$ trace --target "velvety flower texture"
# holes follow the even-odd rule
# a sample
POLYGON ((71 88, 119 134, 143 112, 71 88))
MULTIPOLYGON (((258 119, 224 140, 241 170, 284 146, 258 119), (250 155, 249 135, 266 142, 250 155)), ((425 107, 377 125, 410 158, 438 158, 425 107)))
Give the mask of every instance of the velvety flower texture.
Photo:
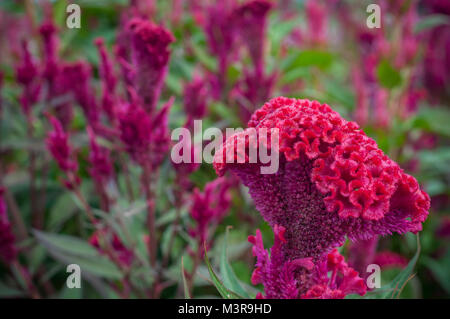
POLYGON ((0 260, 8 264, 15 260, 17 255, 17 251, 15 247, 15 239, 8 219, 7 212, 7 207, 3 197, 5 190, 0 186, 0 260))
POLYGON ((131 35, 132 49, 132 55, 133 65, 135 69, 135 83, 137 88, 137 92, 141 100, 142 105, 147 112, 152 113, 156 107, 167 71, 170 53, 168 45, 176 40, 171 33, 164 28, 144 19, 134 18, 129 21, 128 26, 131 35))
POLYGON ((279 128, 279 143, 280 159, 278 171, 274 174, 260 174, 260 164, 241 163, 223 163, 219 159, 229 146, 239 141, 244 142, 247 147, 253 147, 245 137, 248 129, 229 138, 215 155, 214 166, 220 177, 229 168, 237 175, 248 188, 257 208, 267 222, 273 227, 277 225, 284 227, 286 243, 283 247, 286 256, 292 259, 312 257, 315 262, 320 259, 333 248, 341 245, 347 236, 350 240, 369 239, 376 235, 384 235, 394 233, 416 232, 422 229, 422 223, 427 217, 430 203, 429 196, 419 188, 417 181, 411 176, 405 174, 401 168, 381 151, 373 140, 366 136, 356 123, 344 120, 326 104, 321 104, 315 101, 291 99, 280 97, 271 100, 254 113, 248 125, 258 131, 262 128, 279 128))

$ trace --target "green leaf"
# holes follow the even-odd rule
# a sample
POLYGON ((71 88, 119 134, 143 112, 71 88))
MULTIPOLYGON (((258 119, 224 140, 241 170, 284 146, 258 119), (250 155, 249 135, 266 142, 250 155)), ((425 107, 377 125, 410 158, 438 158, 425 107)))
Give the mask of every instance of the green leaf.
POLYGON ((419 33, 426 30, 431 29, 437 26, 446 24, 450 24, 450 20, 447 15, 441 14, 435 14, 427 16, 426 17, 422 19, 415 25, 414 30, 415 33, 419 33))
POLYGON ((393 299, 395 298, 399 298, 403 289, 407 283, 412 277, 413 275, 412 273, 419 257, 421 248, 420 243, 419 235, 416 235, 417 243, 417 249, 415 254, 406 267, 395 277, 393 281, 384 287, 381 287, 382 290, 387 290, 381 296, 381 298, 385 299, 389 298, 393 299))
POLYGON ((400 85, 402 81, 402 79, 400 73, 386 60, 382 60, 379 64, 377 68, 377 78, 380 84, 385 87, 389 89, 391 89, 400 85))
POLYGON ((245 298, 251 298, 248 294, 243 288, 240 283, 237 277, 228 261, 227 245, 229 234, 229 230, 232 226, 228 226, 226 229, 225 237, 223 241, 223 245, 222 250, 220 261, 220 270, 223 280, 224 285, 230 290, 235 292, 241 295, 245 298))
POLYGON ((57 260, 65 264, 78 264, 82 271, 85 271, 97 276, 112 279, 122 279, 122 274, 115 264, 111 262, 108 258, 101 254, 92 246, 90 244, 72 236, 46 233, 35 230, 32 232, 37 239, 49 252, 57 260))
POLYGON ((181 269, 183 282, 184 288, 185 299, 191 299, 192 297, 189 290, 185 274, 184 263, 183 256, 181 259, 181 269))
POLYGON ((423 257, 423 262, 431 271, 433 275, 440 284, 442 288, 444 288, 447 293, 450 294, 450 271, 449 273, 450 265, 450 249, 448 249, 446 253, 443 257, 438 260, 433 259, 427 256, 423 257))
POLYGON ((25 296, 24 292, 21 291, 15 288, 9 287, 6 285, 0 282, 0 298, 12 298, 23 297, 25 296))
POLYGON ((215 273, 211 265, 208 257, 207 254, 206 245, 205 247, 205 262, 207 266, 209 273, 214 285, 220 294, 224 299, 245 299, 234 292, 230 291, 223 283, 215 273))
POLYGON ((324 70, 330 67, 334 59, 334 57, 330 52, 314 50, 306 50, 296 54, 292 57, 290 59, 286 64, 283 69, 286 72, 298 68, 315 66, 323 70, 324 70))

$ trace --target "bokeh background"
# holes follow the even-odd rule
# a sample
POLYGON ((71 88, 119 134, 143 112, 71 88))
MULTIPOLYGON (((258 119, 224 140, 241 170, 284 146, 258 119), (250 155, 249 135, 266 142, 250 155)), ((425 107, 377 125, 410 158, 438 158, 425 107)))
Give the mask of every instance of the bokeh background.
MULTIPOLYGON (((251 113, 272 97, 283 96, 312 99, 328 104, 346 119, 356 121, 384 152, 417 180, 431 197, 430 214, 420 235, 420 253, 411 278, 402 291, 400 298, 448 298, 450 294, 450 165, 450 2, 446 0, 389 0, 381 1, 295 0, 263 1, 252 10, 241 9, 253 1, 164 0, 76 0, 81 9, 81 28, 69 29, 66 25, 68 1, 2 0, 0 4, 0 115, 0 179, 4 209, 0 245, 3 256, 0 266, 0 297, 105 298, 184 297, 186 289, 196 297, 219 297, 203 260, 203 240, 208 247, 208 256, 220 276, 229 266, 252 297, 258 290, 249 282, 255 263, 246 237, 261 228, 267 248, 273 244, 273 234, 255 209, 245 188, 231 177, 219 182, 211 164, 176 166, 170 161, 170 131, 179 127, 192 127, 192 119, 203 119, 203 128, 245 127, 251 113), (126 76, 136 71, 126 58, 132 44, 127 40, 126 26, 133 17, 151 21, 172 33, 167 70, 155 111, 160 117, 152 122, 152 136, 160 137, 147 149, 164 156, 151 165, 150 173, 129 149, 134 143, 115 136, 119 126, 107 106, 120 107, 140 92, 138 86, 131 90, 126 76), (79 182, 56 162, 46 139, 52 130, 50 113, 59 118, 69 135, 72 158, 78 165, 79 182), (146 247, 152 244, 146 219, 149 204, 154 208, 157 252, 153 263, 146 247), (66 266, 71 263, 79 264, 82 270, 82 289, 68 289, 66 266), (372 2, 381 7, 381 29, 368 29, 366 8, 372 2), (96 146, 107 159, 106 173, 93 164, 96 146), (98 117, 93 138, 88 134, 93 115, 98 117), (105 235, 99 235, 89 213, 102 225, 105 235), (102 248, 102 239, 108 241, 115 257, 102 248), (72 66, 76 73, 53 73, 72 66), (112 75, 113 85, 108 86, 108 74, 112 75), (173 106, 165 108, 173 96, 173 106)), ((418 249, 414 234, 379 238, 374 253, 382 267, 382 283, 388 283, 405 268, 418 249)), ((145 140, 146 133, 137 130, 131 134, 131 140, 145 140)), ((346 243, 341 250, 350 259, 350 243, 346 243)), ((138 128, 140 115, 136 115, 129 125, 138 128)))

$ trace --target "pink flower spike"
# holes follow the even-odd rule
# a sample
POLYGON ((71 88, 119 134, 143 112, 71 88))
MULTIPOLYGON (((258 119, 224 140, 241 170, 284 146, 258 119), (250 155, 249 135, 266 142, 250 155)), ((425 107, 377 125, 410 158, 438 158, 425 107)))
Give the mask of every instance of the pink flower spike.
POLYGON ((132 47, 132 58, 136 73, 134 81, 137 88, 137 92, 144 108, 150 115, 156 107, 167 71, 170 54, 168 46, 176 40, 171 33, 164 28, 146 20, 138 18, 134 18, 128 22, 128 28, 131 35, 132 47))
POLYGON ((78 164, 74 159, 73 161, 74 156, 72 148, 69 142, 69 138, 68 134, 64 131, 61 123, 54 116, 49 116, 49 119, 53 127, 53 131, 49 132, 46 140, 46 144, 48 149, 59 166, 61 170, 65 172, 68 175, 76 175, 78 168, 78 164))
POLYGON ((101 146, 97 143, 95 134, 92 128, 88 126, 87 130, 89 138, 90 150, 89 159, 90 165, 91 163, 90 173, 99 184, 107 183, 112 176, 113 172, 113 168, 110 156, 110 152, 106 147, 101 146))
POLYGON ((155 169, 160 166, 169 149, 171 140, 170 138, 169 123, 169 113, 175 99, 174 97, 171 97, 167 103, 154 115, 152 122, 152 133, 151 154, 152 168, 155 169))

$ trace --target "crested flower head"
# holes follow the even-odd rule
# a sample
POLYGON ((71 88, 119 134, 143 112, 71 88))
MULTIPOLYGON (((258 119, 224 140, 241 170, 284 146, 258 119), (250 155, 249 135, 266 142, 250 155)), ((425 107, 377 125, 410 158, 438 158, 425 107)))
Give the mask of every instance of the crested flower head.
POLYGON ((74 156, 72 147, 69 142, 69 136, 64 130, 60 121, 51 115, 49 118, 51 123, 53 127, 53 131, 49 132, 46 140, 46 144, 48 149, 59 166, 61 170, 68 174, 76 174, 78 167, 78 163, 74 160, 74 156))
POLYGON ((150 116, 146 113, 144 109, 140 107, 138 103, 133 102, 125 104, 118 110, 117 117, 119 122, 120 138, 125 147, 126 150, 135 161, 141 164, 143 164, 148 158, 150 150, 152 130, 152 122, 150 116))
POLYGON ((0 260, 1 260, 8 264, 15 260, 17 255, 17 251, 15 245, 15 240, 10 223, 9 222, 7 214, 7 207, 3 197, 5 191, 4 188, 0 187, 0 260))
POLYGON ((150 113, 155 109, 167 71, 170 53, 169 46, 175 39, 171 33, 164 28, 144 19, 134 18, 129 21, 128 28, 131 36, 133 65, 135 69, 135 83, 137 87, 137 92, 146 111, 150 113))
POLYGON ((333 248, 342 244, 347 237, 353 240, 370 238, 377 235, 420 231, 427 216, 430 203, 429 196, 421 190, 415 178, 407 174, 381 151, 374 140, 366 136, 356 123, 347 121, 325 104, 321 104, 315 101, 292 99, 281 97, 271 100, 254 113, 248 125, 256 130, 257 134, 263 129, 278 129, 279 141, 279 170, 273 174, 260 174, 261 163, 235 163, 239 154, 234 153, 234 163, 225 163, 221 158, 229 146, 239 142, 249 147, 248 129, 229 138, 215 155, 214 166, 217 173, 221 176, 229 169, 239 176, 243 183, 247 186, 258 210, 269 224, 283 226, 286 230, 287 245, 283 247, 291 258, 313 257, 317 260, 333 248))
POLYGON ((208 229, 211 225, 219 223, 223 219, 229 208, 231 203, 231 198, 229 193, 229 189, 231 185, 228 180, 224 178, 221 178, 207 184, 203 192, 198 189, 195 189, 192 197, 192 205, 190 209, 190 214, 196 223, 196 227, 190 231, 191 236, 197 238, 202 245, 208 238, 208 229))

